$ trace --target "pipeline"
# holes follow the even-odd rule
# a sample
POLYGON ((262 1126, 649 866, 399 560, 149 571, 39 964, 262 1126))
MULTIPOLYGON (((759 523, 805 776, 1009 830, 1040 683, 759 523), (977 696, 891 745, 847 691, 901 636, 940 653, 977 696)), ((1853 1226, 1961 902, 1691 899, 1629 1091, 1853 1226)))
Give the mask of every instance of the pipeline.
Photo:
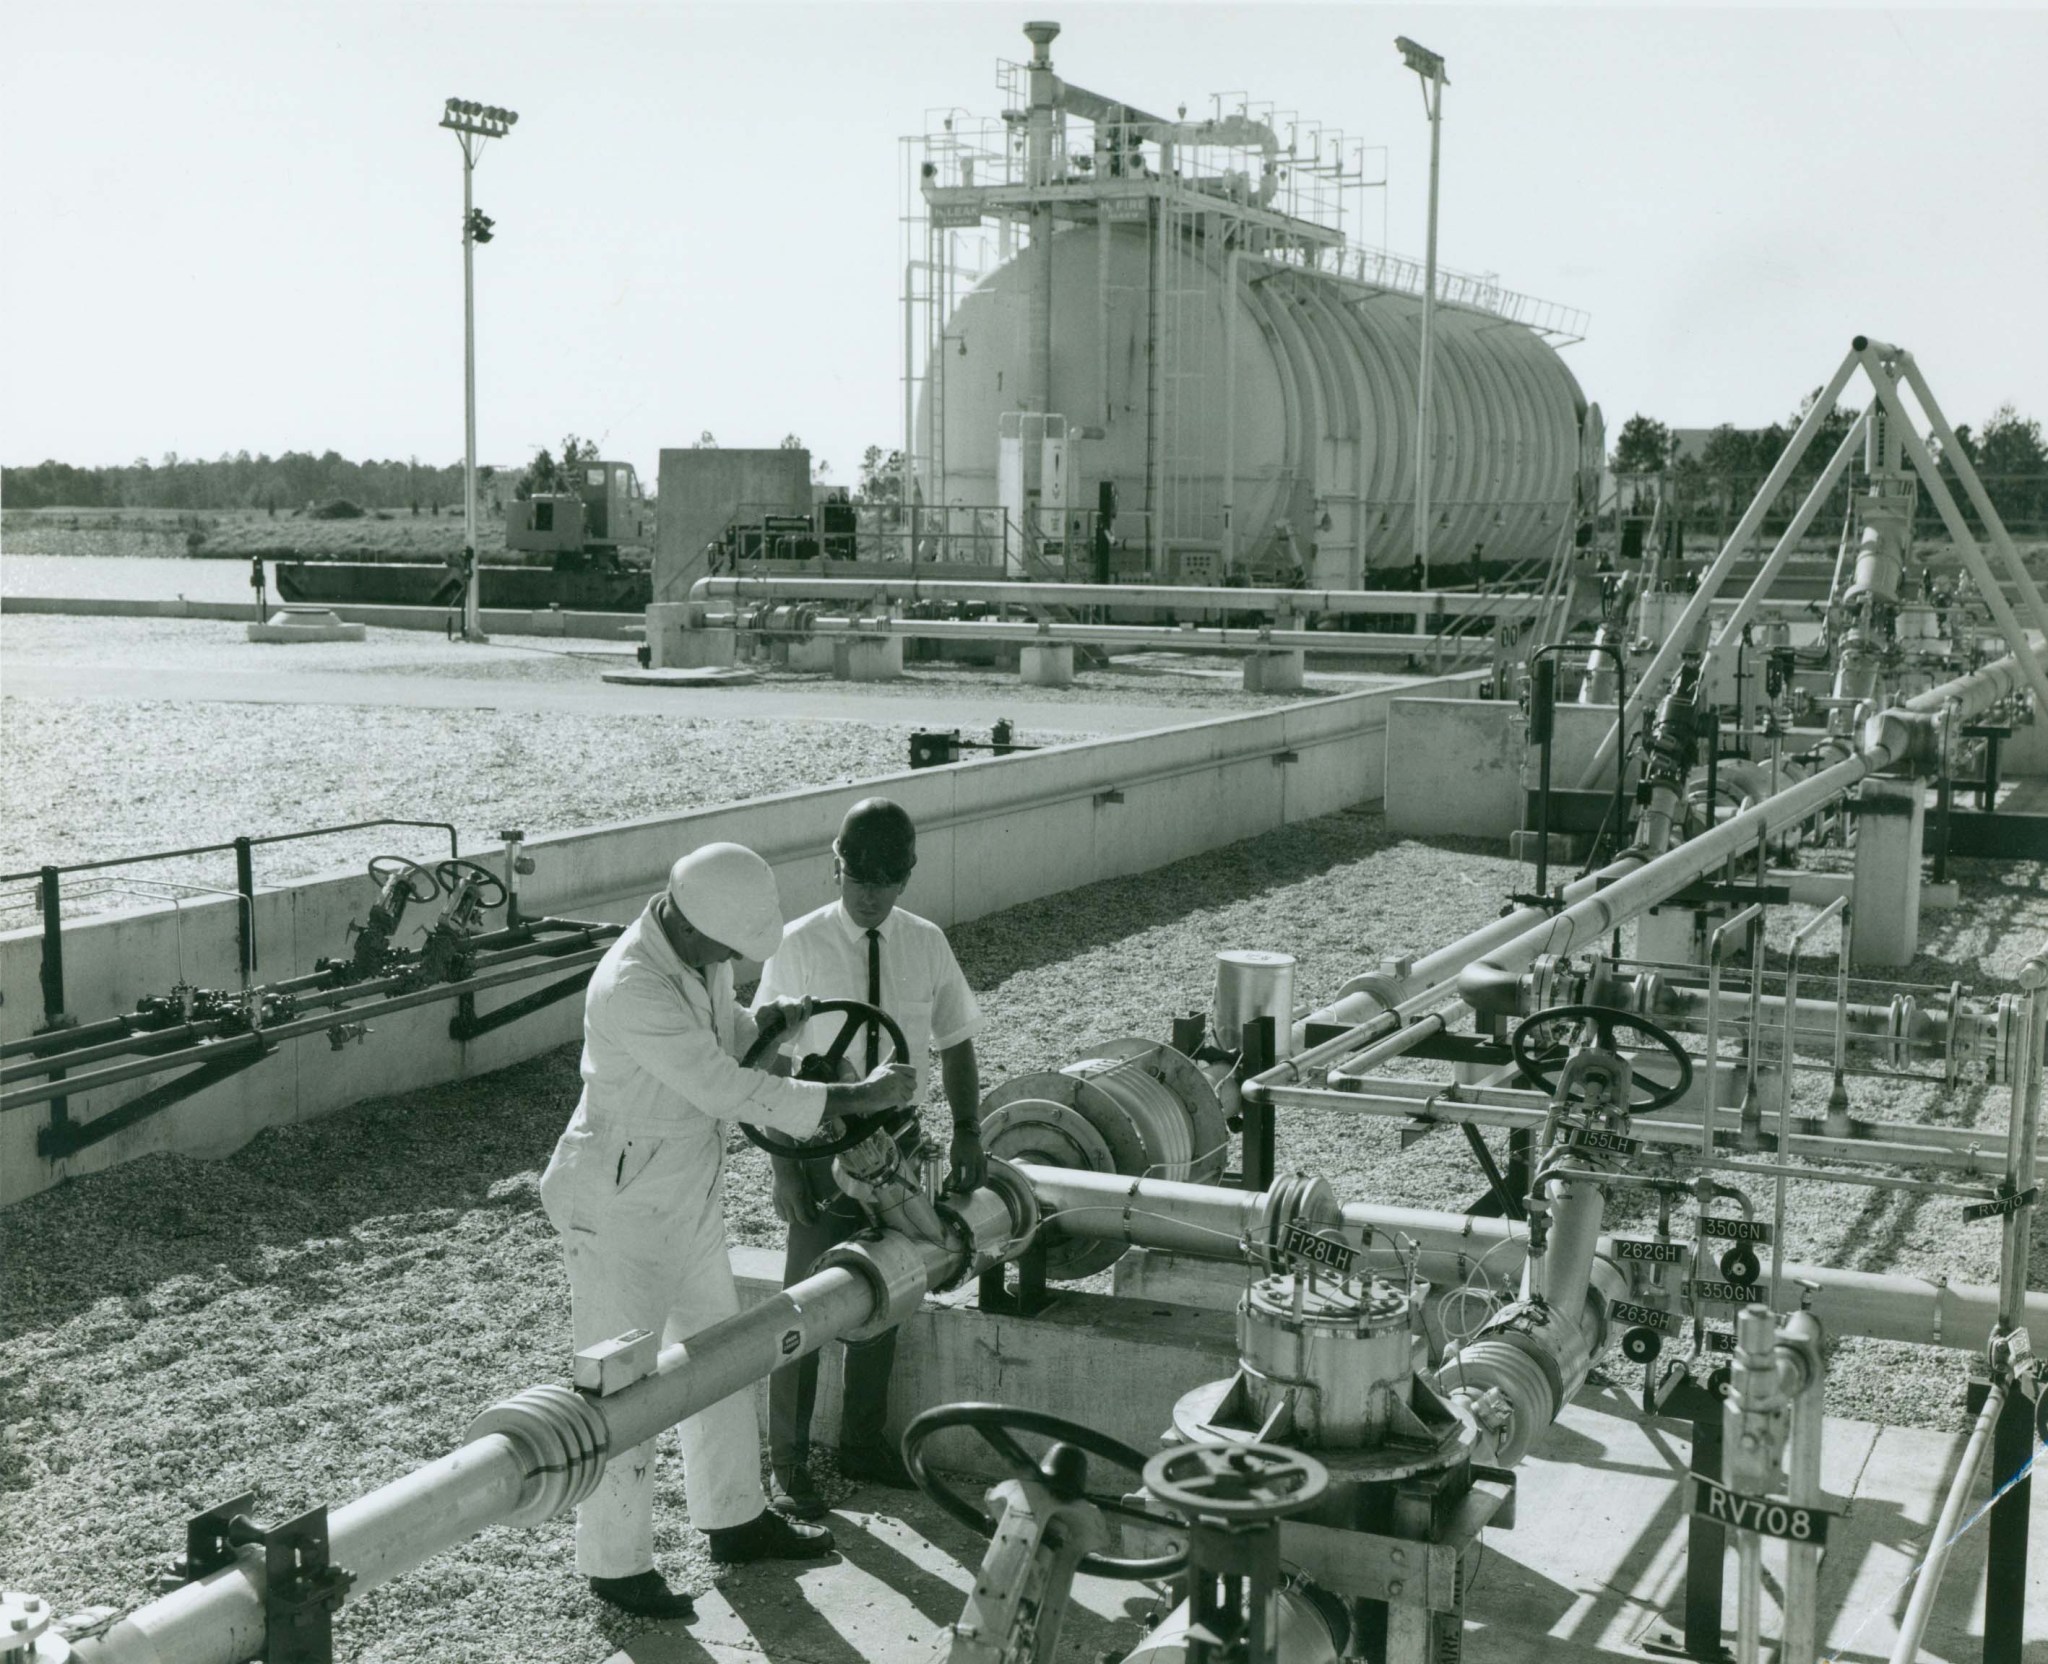
POLYGON ((1620 926, 1776 833, 1801 822, 1872 775, 1907 757, 1921 740, 1926 722, 1953 700, 1963 717, 1978 715, 2019 688, 2023 672, 2017 656, 2009 657, 1929 690, 1877 716, 1866 725, 1863 749, 1789 787, 1657 858, 1630 851, 1601 871, 1590 893, 1467 965, 1459 974, 1459 993, 1477 1012, 1505 1015, 1519 1009, 1522 973, 1539 954, 1564 955, 1620 926))
POLYGON ((1916 1664, 1921 1655, 1920 1646, 1966 1505, 1992 1445, 1993 1434, 2009 1393, 2005 1381, 1992 1382, 1954 1475, 1933 1532, 1929 1554, 1920 1567, 1890 1658, 1890 1664, 1916 1664))

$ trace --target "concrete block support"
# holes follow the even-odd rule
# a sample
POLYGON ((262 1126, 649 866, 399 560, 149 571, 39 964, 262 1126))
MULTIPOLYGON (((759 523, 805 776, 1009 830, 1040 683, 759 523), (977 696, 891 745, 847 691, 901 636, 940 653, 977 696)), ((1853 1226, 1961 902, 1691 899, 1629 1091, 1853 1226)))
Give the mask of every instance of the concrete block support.
POLYGON ((1921 896, 1921 868, 1926 796, 1919 781, 1869 779, 1860 786, 1856 801, 1856 838, 1852 896, 1854 914, 1852 964, 1858 970, 1894 968, 1909 964, 1916 954, 1921 896))
POLYGON ((836 643, 832 638, 815 636, 801 640, 792 640, 786 643, 786 664, 791 671, 817 672, 836 672, 836 643))
POLYGON ((1245 691, 1262 693, 1297 691, 1304 687, 1305 654, 1301 649, 1251 653, 1244 659, 1243 684, 1245 691))
POLYGON ((844 637, 833 640, 833 673, 839 680, 875 681, 901 678, 904 672, 904 637, 892 635, 885 637, 844 637))
POLYGON ((1063 687, 1073 684, 1075 672, 1074 646, 1069 643, 1051 643, 1042 645, 1026 645, 1021 648, 1019 658, 1020 678, 1025 685, 1063 687))
POLYGON ((687 606, 681 603, 653 603, 645 611, 645 639, 649 648, 649 668, 679 668, 683 666, 682 643, 687 632, 687 606))

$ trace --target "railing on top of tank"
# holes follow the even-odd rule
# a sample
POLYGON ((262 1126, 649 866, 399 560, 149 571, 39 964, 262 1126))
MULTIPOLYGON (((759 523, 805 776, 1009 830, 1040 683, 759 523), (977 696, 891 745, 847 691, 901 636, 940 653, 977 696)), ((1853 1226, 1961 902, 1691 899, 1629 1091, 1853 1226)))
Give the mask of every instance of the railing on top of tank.
MULTIPOLYGON (((1437 271, 1437 299, 1483 310, 1536 331, 1574 341, 1583 339, 1591 317, 1586 311, 1502 288, 1496 274, 1472 274, 1439 267, 1437 271)), ((1356 248, 1346 251, 1339 273, 1376 287, 1421 296, 1426 284, 1426 268, 1422 261, 1378 249, 1356 248)))

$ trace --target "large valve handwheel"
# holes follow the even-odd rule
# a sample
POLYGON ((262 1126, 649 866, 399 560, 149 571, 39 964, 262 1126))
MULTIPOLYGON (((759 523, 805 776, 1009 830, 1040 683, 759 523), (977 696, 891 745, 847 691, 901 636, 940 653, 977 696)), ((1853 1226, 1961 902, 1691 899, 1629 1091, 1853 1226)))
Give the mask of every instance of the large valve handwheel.
POLYGON ((1296 1512, 1322 1495, 1330 1482, 1327 1467, 1306 1453, 1267 1443, 1222 1445, 1187 1444, 1157 1453, 1142 1470, 1146 1488, 1156 1499, 1190 1516, 1240 1524, 1266 1520, 1296 1512))
MULTIPOLYGON (((803 1058, 800 1075, 829 1082, 838 1079, 840 1065, 856 1036, 868 1028, 879 1028, 892 1047, 889 1060, 908 1059, 912 1051, 901 1028, 885 1011, 864 1002, 843 999, 812 1002, 812 1016, 843 1014, 845 1021, 824 1052, 803 1058)), ((794 1139, 741 1121, 740 1129, 749 1142, 773 1155, 796 1159, 811 1159, 839 1153, 865 1141, 879 1126, 893 1133, 908 1125, 915 1111, 901 1110, 879 1115, 847 1116, 842 1133, 826 1138, 794 1139)), ((742 1066, 753 1067, 787 1036, 786 1031, 772 1031, 758 1038, 741 1059, 742 1066)))
POLYGON ((441 885, 433 871, 418 863, 396 856, 378 856, 368 863, 368 876, 382 893, 394 879, 402 877, 406 880, 406 896, 413 902, 426 903, 440 893, 441 885))
MULTIPOLYGON (((1074 1450, 1111 1462, 1136 1474, 1145 1472, 1147 1459, 1141 1452, 1103 1433, 1046 1412, 994 1403, 968 1402, 939 1407, 920 1414, 907 1426, 902 1439, 903 1462, 922 1491, 957 1521, 983 1536, 993 1536, 998 1523, 982 1506, 955 1491, 924 1464, 927 1441, 943 1431, 962 1427, 973 1431, 1012 1469, 1012 1476, 1046 1479, 1049 1471, 1061 1477, 1052 1481, 1057 1492, 1066 1481, 1085 1480, 1085 1466, 1071 1455, 1074 1450), (1021 1432, 1056 1441, 1045 1458, 1034 1458, 1012 1435, 1021 1432)), ((1090 1554, 1078 1561, 1078 1571, 1114 1580, 1147 1581, 1174 1576, 1186 1567, 1187 1553, 1185 1546, 1164 1554, 1139 1558, 1090 1554)), ((1132 1505, 1121 1496, 1088 1492, 1083 1482, 1066 1500, 1084 1498, 1102 1512, 1131 1518, 1156 1528, 1178 1529, 1182 1522, 1132 1505)))
POLYGON ((1691 1056, 1671 1033, 1646 1019, 1606 1007, 1590 1005, 1561 1005, 1538 1011, 1518 1025, 1511 1036, 1511 1051, 1524 1078, 1547 1092, 1556 1093, 1559 1067, 1573 1046, 1578 1025, 1592 1023, 1599 1047, 1608 1051, 1661 1049, 1672 1058, 1678 1073, 1673 1083, 1631 1068, 1631 1081, 1641 1094, 1623 1106, 1631 1113, 1643 1113, 1670 1106, 1687 1094, 1694 1074, 1691 1056), (1617 1042, 1617 1030, 1626 1031, 1629 1037, 1617 1042))
POLYGON ((507 899, 507 891, 501 879, 487 867, 473 861, 451 858, 438 862, 433 872, 451 895, 457 893, 466 881, 474 881, 476 888, 473 893, 478 905, 486 909, 497 907, 507 899))

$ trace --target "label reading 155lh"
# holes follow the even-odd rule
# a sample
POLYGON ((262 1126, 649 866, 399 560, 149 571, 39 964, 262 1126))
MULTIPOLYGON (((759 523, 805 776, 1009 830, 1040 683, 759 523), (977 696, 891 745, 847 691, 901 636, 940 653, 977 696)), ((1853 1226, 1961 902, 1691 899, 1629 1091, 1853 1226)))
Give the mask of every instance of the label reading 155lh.
POLYGON ((1282 1254, 1300 1262, 1330 1269, 1341 1275, 1350 1275, 1357 1257, 1354 1249, 1344 1242, 1320 1235, 1296 1225, 1289 1225, 1283 1233, 1280 1245, 1282 1254))
POLYGON ((1708 1216, 1699 1221, 1702 1237, 1763 1244, 1770 1244, 1772 1235, 1772 1226, 1766 1221, 1708 1216))
POLYGON ((1571 1134, 1568 1147, 1593 1153, 1635 1154, 1642 1149, 1641 1140, 1601 1129, 1576 1129, 1571 1134))
POLYGON ((1749 1530, 1791 1542, 1819 1544, 1826 1542, 1828 1523, 1832 1515, 1825 1510, 1736 1493, 1695 1474, 1692 1512, 1732 1528, 1749 1530))
POLYGON ((1761 1302, 1763 1295, 1758 1285, 1733 1283, 1720 1280, 1696 1280, 1688 1281, 1684 1286, 1685 1295, 1693 1300, 1747 1305, 1761 1302))
POLYGON ((1610 1303, 1610 1314, 1617 1322, 1652 1328, 1667 1334, 1675 1334, 1679 1327, 1678 1319, 1672 1314, 1657 1308, 1614 1298, 1610 1303))
POLYGON ((2033 1204, 2038 1196, 2038 1188, 2030 1188, 2025 1191, 2001 1197, 1988 1202, 1965 1205, 1961 1214, 1964 1222, 1975 1222, 1994 1217, 2008 1217, 2033 1204))
POLYGON ((1616 1238, 1611 1241, 1614 1258, 1621 1261, 1645 1261, 1655 1263, 1681 1263, 1687 1256, 1687 1249, 1681 1244, 1669 1241, 1616 1238))

